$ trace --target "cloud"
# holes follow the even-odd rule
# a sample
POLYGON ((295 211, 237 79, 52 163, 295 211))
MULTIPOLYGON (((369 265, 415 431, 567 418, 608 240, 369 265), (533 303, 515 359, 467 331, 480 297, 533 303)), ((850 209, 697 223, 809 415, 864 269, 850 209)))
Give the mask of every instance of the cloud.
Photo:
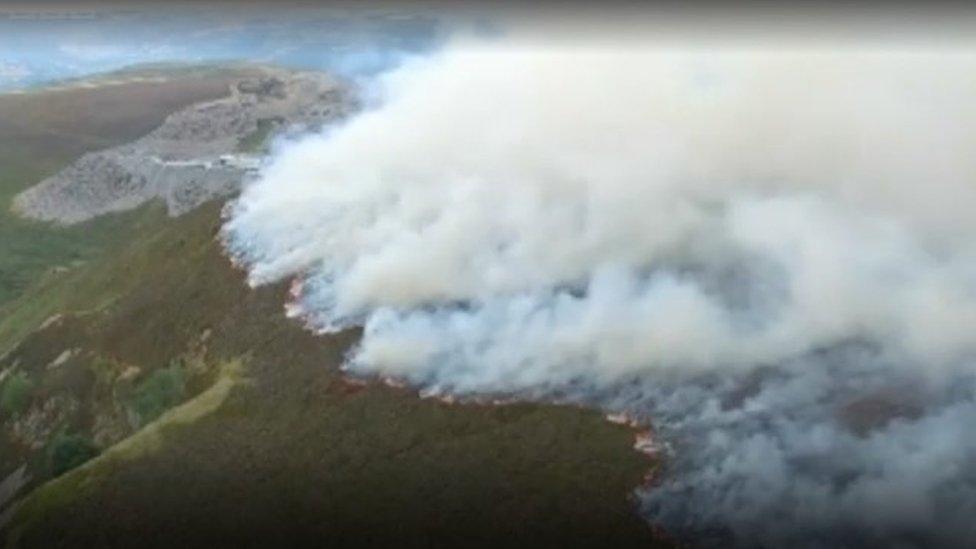
POLYGON ((84 43, 67 43, 59 46, 59 51, 64 54, 77 59, 85 61, 102 61, 126 56, 130 53, 126 49, 120 46, 108 44, 84 43))
POLYGON ((499 40, 460 35, 437 55, 412 61, 380 79, 381 104, 334 130, 284 147, 262 175, 229 209, 223 233, 228 249, 257 285, 294 277, 302 282, 292 310, 322 332, 363 324, 364 338, 345 366, 352 374, 398 376, 432 393, 505 395, 582 402, 650 420, 673 453, 659 486, 643 494, 645 516, 682 537, 719 544, 851 547, 864 544, 946 544, 976 541, 968 520, 976 500, 976 438, 966 428, 976 413, 973 360, 976 344, 976 260, 974 103, 976 55, 967 51, 794 48, 677 48, 631 40, 586 45, 525 39, 517 31, 499 40))
POLYGON ((0 60, 0 82, 9 83, 17 83, 25 80, 31 75, 31 71, 25 66, 19 63, 7 62, 0 60))

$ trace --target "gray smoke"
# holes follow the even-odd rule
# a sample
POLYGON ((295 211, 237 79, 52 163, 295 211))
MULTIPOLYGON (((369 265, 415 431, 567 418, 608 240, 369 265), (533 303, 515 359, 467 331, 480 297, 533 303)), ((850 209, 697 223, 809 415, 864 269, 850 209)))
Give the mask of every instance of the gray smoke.
POLYGON ((364 338, 345 366, 349 373, 399 378, 434 395, 486 395, 582 402, 651 422, 668 463, 655 487, 642 491, 642 512, 674 534, 702 543, 798 547, 963 545, 976 543, 976 431, 976 220, 971 211, 976 202, 976 52, 963 50, 695 48, 606 41, 591 45, 530 40, 514 32, 498 39, 459 36, 435 56, 410 62, 381 79, 382 103, 333 131, 286 146, 229 210, 223 236, 232 255, 248 268, 253 285, 298 278, 292 313, 323 333, 363 324, 364 338))

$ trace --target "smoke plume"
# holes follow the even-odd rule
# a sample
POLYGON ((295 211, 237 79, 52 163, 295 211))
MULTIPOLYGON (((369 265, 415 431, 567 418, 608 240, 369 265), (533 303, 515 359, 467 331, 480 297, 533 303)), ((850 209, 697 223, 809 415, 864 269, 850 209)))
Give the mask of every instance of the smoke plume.
POLYGON ((586 403, 651 422, 668 464, 655 486, 640 493, 644 516, 676 535, 699 543, 802 547, 976 544, 976 367, 976 116, 976 55, 971 51, 876 48, 698 48, 609 41, 588 45, 527 40, 515 32, 502 38, 456 37, 439 53, 406 63, 379 81, 381 103, 338 128, 285 146, 228 211, 224 241, 256 285, 295 277, 300 283, 290 311, 324 333, 362 324, 365 335, 344 366, 350 373, 400 378, 432 394, 510 396, 586 403))

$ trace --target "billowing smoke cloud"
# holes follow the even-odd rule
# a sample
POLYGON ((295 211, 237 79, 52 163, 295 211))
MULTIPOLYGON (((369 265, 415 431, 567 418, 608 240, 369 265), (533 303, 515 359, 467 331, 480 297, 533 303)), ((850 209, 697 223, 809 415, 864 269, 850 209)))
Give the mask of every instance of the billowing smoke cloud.
POLYGON ((580 45, 522 40, 516 34, 500 40, 460 37, 436 55, 404 65, 381 80, 383 103, 337 129, 288 145, 229 210, 223 236, 256 285, 293 277, 301 281, 291 310, 322 332, 363 324, 364 338, 345 366, 350 373, 398 377, 434 394, 495 395, 583 402, 651 421, 670 459, 658 485, 642 494, 642 511, 676 535, 704 543, 781 546, 976 544, 976 430, 976 215, 976 55, 964 51, 672 49, 633 42, 580 45))

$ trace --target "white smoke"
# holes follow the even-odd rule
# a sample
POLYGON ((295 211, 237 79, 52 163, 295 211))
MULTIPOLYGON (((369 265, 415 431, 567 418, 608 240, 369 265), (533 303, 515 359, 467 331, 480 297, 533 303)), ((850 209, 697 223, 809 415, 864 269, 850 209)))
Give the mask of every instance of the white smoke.
POLYGON ((345 366, 352 373, 400 377, 432 393, 509 395, 585 402, 650 420, 674 450, 665 477, 644 495, 644 512, 671 532, 697 541, 770 546, 976 543, 970 519, 976 504, 976 391, 976 215, 976 52, 967 51, 671 49, 634 42, 581 45, 520 40, 517 34, 503 39, 457 38, 437 55, 408 63, 381 79, 383 103, 328 133, 287 146, 229 210, 224 235, 230 252, 248 268, 253 285, 296 277, 302 282, 293 310, 322 332, 363 324, 365 336, 345 366))

